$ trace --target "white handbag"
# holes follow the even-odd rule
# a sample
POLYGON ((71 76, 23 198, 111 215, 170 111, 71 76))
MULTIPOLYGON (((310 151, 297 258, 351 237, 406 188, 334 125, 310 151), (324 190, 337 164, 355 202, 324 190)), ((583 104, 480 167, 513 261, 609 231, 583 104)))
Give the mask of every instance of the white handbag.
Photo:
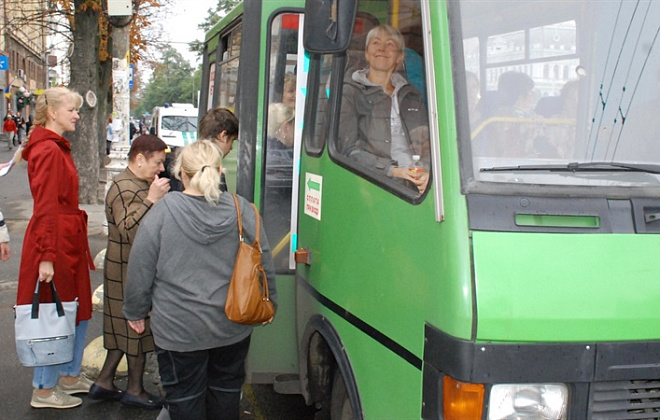
POLYGON ((56 291, 54 283, 50 282, 54 303, 39 303, 39 289, 41 281, 37 281, 32 304, 14 305, 16 346, 21 364, 27 367, 46 366, 71 362, 73 355, 75 337, 75 324, 78 305, 77 299, 71 302, 62 302, 56 291))

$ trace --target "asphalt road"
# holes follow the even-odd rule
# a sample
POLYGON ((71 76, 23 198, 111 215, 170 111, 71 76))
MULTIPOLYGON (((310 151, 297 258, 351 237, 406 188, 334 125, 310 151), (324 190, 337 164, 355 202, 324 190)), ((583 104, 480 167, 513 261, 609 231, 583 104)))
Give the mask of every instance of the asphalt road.
MULTIPOLYGON (((95 419, 120 420, 154 420, 159 411, 129 407, 117 402, 97 402, 83 397, 83 406, 68 410, 34 409, 30 407, 32 369, 20 366, 14 345, 13 312, 24 232, 32 212, 32 201, 29 191, 25 164, 19 164, 5 177, 0 177, 0 204, 10 231, 11 256, 9 261, 0 261, 0 419, 61 419, 72 420, 95 419)), ((313 420, 314 409, 305 405, 301 395, 280 395, 274 392, 271 386, 261 385, 246 385, 243 394, 241 419, 296 420, 313 420)), ((102 326, 102 313, 95 312, 89 324, 87 335, 88 346, 86 350, 83 370, 89 377, 94 378, 103 361, 104 354, 101 348, 102 326)), ((89 233, 89 244, 93 257, 105 249, 107 239, 103 227, 104 214, 102 205, 82 205, 90 216, 89 233)), ((148 391, 157 395, 161 394, 155 360, 151 359, 148 363, 145 375, 145 386, 148 391)), ((96 290, 103 283, 102 270, 91 271, 92 290, 96 290)), ((0 143, 0 162, 7 162, 14 153, 7 150, 6 143, 0 143)), ((125 376, 118 376, 116 383, 121 388, 125 388, 125 376)))

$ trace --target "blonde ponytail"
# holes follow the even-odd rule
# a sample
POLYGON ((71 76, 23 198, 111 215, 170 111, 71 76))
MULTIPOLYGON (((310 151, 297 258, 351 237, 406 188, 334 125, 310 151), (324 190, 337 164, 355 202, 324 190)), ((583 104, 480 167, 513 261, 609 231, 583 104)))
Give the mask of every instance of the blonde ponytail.
POLYGON ((210 140, 200 140, 184 147, 179 154, 175 163, 174 168, 175 175, 179 180, 181 172, 185 173, 190 180, 190 186, 203 194, 207 202, 213 205, 217 205, 221 194, 220 185, 220 173, 222 166, 222 158, 220 150, 210 140))

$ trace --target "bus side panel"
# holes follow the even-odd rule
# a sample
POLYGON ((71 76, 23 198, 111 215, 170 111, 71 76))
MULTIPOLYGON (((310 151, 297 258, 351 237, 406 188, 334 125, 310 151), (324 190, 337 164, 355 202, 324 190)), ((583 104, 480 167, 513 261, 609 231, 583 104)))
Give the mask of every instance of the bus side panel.
POLYGON ((303 287, 299 287, 296 302, 300 332, 306 329, 306 320, 317 314, 322 315, 336 330, 342 341, 343 349, 346 353, 357 383, 365 419, 406 419, 419 418, 421 402, 421 373, 419 368, 403 361, 400 357, 352 324, 329 309, 303 287))
MULTIPOLYGON (((302 184, 299 223, 299 247, 311 250, 311 265, 298 264, 298 276, 323 297, 322 302, 308 292, 307 288, 299 286, 297 290, 297 326, 300 339, 311 316, 321 313, 333 323, 345 348, 356 379, 366 418, 419 418, 421 410, 421 365, 425 322, 431 321, 456 335, 470 339, 473 327, 472 289, 465 212, 442 223, 435 222, 432 192, 420 205, 411 205, 333 163, 325 153, 320 159, 302 155, 301 181, 308 173, 322 175, 321 221, 305 214, 305 192, 302 184), (397 390, 397 399, 387 399, 382 396, 392 394, 392 390, 397 390)), ((456 200, 462 203, 460 194, 455 186, 456 200)), ((449 180, 458 180, 455 173, 449 180)))
POLYGON ((473 237, 479 320, 477 339, 492 341, 518 341, 547 342, 645 340, 656 339, 660 326, 660 320, 656 314, 660 293, 660 266, 647 264, 656 258, 660 243, 660 235, 610 234, 577 234, 474 232, 473 237))

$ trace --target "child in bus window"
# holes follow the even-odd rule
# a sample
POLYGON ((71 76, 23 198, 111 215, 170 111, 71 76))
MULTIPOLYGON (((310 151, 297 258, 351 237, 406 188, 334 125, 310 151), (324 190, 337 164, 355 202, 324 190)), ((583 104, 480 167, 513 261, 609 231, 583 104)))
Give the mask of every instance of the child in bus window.
POLYGON ((397 71, 404 58, 405 43, 402 34, 395 28, 388 25, 379 25, 370 30, 366 38, 365 56, 367 67, 353 72, 344 84, 339 129, 339 150, 346 156, 371 170, 400 182, 417 190, 420 194, 425 191, 429 180, 429 152, 428 119, 422 94, 397 71), (414 175, 409 169, 413 163, 413 156, 420 156, 426 170, 420 175, 414 175))

